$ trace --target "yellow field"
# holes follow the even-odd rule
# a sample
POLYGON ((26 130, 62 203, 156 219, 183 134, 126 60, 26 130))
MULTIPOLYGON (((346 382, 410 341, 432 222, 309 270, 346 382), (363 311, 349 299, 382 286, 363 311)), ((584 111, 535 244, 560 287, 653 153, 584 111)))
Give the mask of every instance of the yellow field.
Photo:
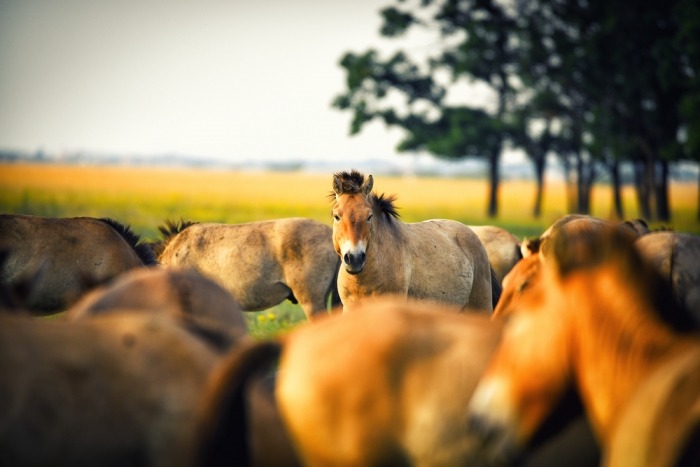
MULTIPOLYGON (((166 219, 183 219, 234 223, 282 217, 301 216, 310 217, 330 224, 330 204, 327 196, 331 189, 331 174, 310 174, 291 172, 240 172, 202 169, 0 164, 0 211, 59 216, 108 216, 131 225, 134 230, 147 237, 156 237, 158 226, 166 219)), ((507 228, 518 235, 536 235, 567 211, 563 183, 548 183, 546 187, 542 219, 532 219, 531 214, 535 191, 535 183, 528 181, 504 181, 500 188, 500 216, 493 220, 486 216, 487 182, 482 180, 396 177, 377 175, 374 186, 376 191, 397 194, 397 204, 403 219, 409 222, 439 217, 455 219, 470 224, 496 224, 507 228)), ((676 230, 700 233, 700 225, 697 221, 697 184, 672 184, 671 197, 673 216, 673 226, 676 230)), ((605 218, 611 217, 611 190, 606 186, 596 186, 593 195, 593 215, 605 218)), ((627 218, 638 217, 633 189, 627 186, 623 194, 627 218)))
MULTIPOLYGON (((330 202, 327 196, 331 191, 332 174, 262 173, 196 169, 74 166, 18 164, 0 164, 0 212, 22 213, 59 217, 83 216, 110 217, 128 225, 145 239, 157 239, 158 227, 167 219, 234 223, 295 216, 309 217, 330 224, 330 202)), ((527 181, 504 181, 500 188, 500 216, 494 220, 486 217, 487 181, 464 179, 412 178, 376 175, 374 185, 376 192, 398 195, 397 205, 404 221, 411 222, 434 218, 450 218, 472 225, 495 224, 508 229, 519 237, 538 235, 566 211, 565 191, 562 183, 549 183, 546 188, 542 219, 532 219, 531 214, 535 191, 535 183, 527 181)), ((286 301, 269 310, 245 314, 249 329, 254 336, 269 336, 305 320, 301 307, 286 301)), ((674 184, 671 191, 673 226, 676 230, 700 234, 700 225, 697 221, 697 184, 674 184)), ((593 196, 593 214, 606 219, 611 215, 611 192, 608 186, 596 186, 593 196)), ((629 186, 623 191, 627 218, 638 217, 633 190, 629 186)))

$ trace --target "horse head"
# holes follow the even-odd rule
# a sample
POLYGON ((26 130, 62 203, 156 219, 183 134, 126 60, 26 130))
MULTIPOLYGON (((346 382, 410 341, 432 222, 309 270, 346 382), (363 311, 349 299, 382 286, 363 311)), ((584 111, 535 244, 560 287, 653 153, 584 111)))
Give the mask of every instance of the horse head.
POLYGON ((619 283, 640 272, 642 265, 631 256, 633 235, 626 229, 606 222, 591 222, 587 219, 576 219, 563 225, 543 240, 539 252, 521 260, 504 279, 502 295, 492 317, 505 323, 502 340, 480 382, 470 403, 470 421, 472 428, 482 436, 496 457, 509 456, 526 446, 568 391, 578 384, 581 376, 581 342, 597 334, 590 323, 609 325, 605 319, 582 320, 582 314, 590 315, 604 302, 612 300, 603 292, 614 291, 619 294, 619 283))
POLYGON ((470 421, 472 428, 486 438, 497 456, 505 456, 507 460, 519 451, 537 431, 559 400, 568 392, 571 372, 566 349, 569 344, 564 321, 557 316, 560 306, 557 302, 557 294, 552 293, 552 280, 540 252, 520 260, 504 278, 502 294, 491 319, 505 322, 504 335, 499 346, 472 399, 470 421))
POLYGON ((373 177, 370 175, 366 178, 357 171, 337 173, 333 178, 333 190, 335 198, 335 203, 332 210, 333 220, 333 241, 335 250, 339 255, 347 272, 351 274, 358 274, 365 268, 366 254, 371 235, 371 223, 373 215, 373 209, 369 199, 373 185, 373 177))

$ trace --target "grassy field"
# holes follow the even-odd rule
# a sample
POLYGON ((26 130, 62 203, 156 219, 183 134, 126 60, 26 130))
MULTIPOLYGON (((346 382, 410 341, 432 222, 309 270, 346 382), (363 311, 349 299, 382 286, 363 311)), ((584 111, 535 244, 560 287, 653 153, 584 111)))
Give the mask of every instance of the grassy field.
MULTIPOLYGON (((21 213, 60 217, 82 216, 111 217, 130 226, 145 239, 155 239, 158 235, 157 227, 167 219, 235 223, 296 216, 310 217, 330 225, 330 203, 327 197, 331 190, 331 174, 311 174, 292 172, 240 172, 206 169, 0 164, 0 212, 21 213)), ((434 218, 449 218, 473 225, 493 224, 503 227, 520 237, 538 235, 566 211, 565 189, 562 183, 547 183, 542 218, 534 219, 531 215, 536 186, 531 181, 509 180, 502 182, 500 189, 500 216, 494 219, 486 217, 487 187, 486 180, 399 177, 375 175, 374 189, 379 192, 396 194, 399 211, 404 221, 411 222, 434 218)), ((697 220, 697 184, 675 183, 671 187, 672 220, 671 227, 678 231, 700 234, 700 224, 697 220)), ((299 307, 287 302, 270 310, 248 314, 249 324, 254 333, 263 335, 293 325, 304 318, 299 307)), ((593 215, 610 219, 612 194, 609 186, 599 185, 593 191, 593 215)), ((639 217, 632 187, 626 187, 622 193, 627 218, 639 217)))

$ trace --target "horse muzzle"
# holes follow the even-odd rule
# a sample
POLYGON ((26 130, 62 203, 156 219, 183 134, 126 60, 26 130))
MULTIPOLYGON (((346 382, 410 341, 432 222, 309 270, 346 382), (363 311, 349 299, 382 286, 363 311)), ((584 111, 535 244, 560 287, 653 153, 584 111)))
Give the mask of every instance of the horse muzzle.
POLYGON ((364 268, 366 260, 366 255, 365 251, 360 253, 346 253, 343 257, 343 262, 345 266, 346 271, 351 274, 357 274, 361 272, 364 268))

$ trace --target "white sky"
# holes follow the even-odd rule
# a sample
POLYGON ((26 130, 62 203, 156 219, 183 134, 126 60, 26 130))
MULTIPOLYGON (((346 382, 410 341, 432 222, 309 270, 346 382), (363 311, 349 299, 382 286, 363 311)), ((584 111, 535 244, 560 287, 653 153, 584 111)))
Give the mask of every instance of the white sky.
POLYGON ((380 9, 393 3, 389 0, 0 0, 0 148, 56 153, 79 150, 146 155, 173 153, 234 160, 249 159, 310 159, 391 157, 401 134, 399 130, 388 132, 380 122, 368 126, 356 137, 348 137, 351 114, 331 108, 331 100, 345 89, 343 71, 337 63, 346 51, 362 52, 376 46, 401 47, 402 43, 379 38, 380 9))

